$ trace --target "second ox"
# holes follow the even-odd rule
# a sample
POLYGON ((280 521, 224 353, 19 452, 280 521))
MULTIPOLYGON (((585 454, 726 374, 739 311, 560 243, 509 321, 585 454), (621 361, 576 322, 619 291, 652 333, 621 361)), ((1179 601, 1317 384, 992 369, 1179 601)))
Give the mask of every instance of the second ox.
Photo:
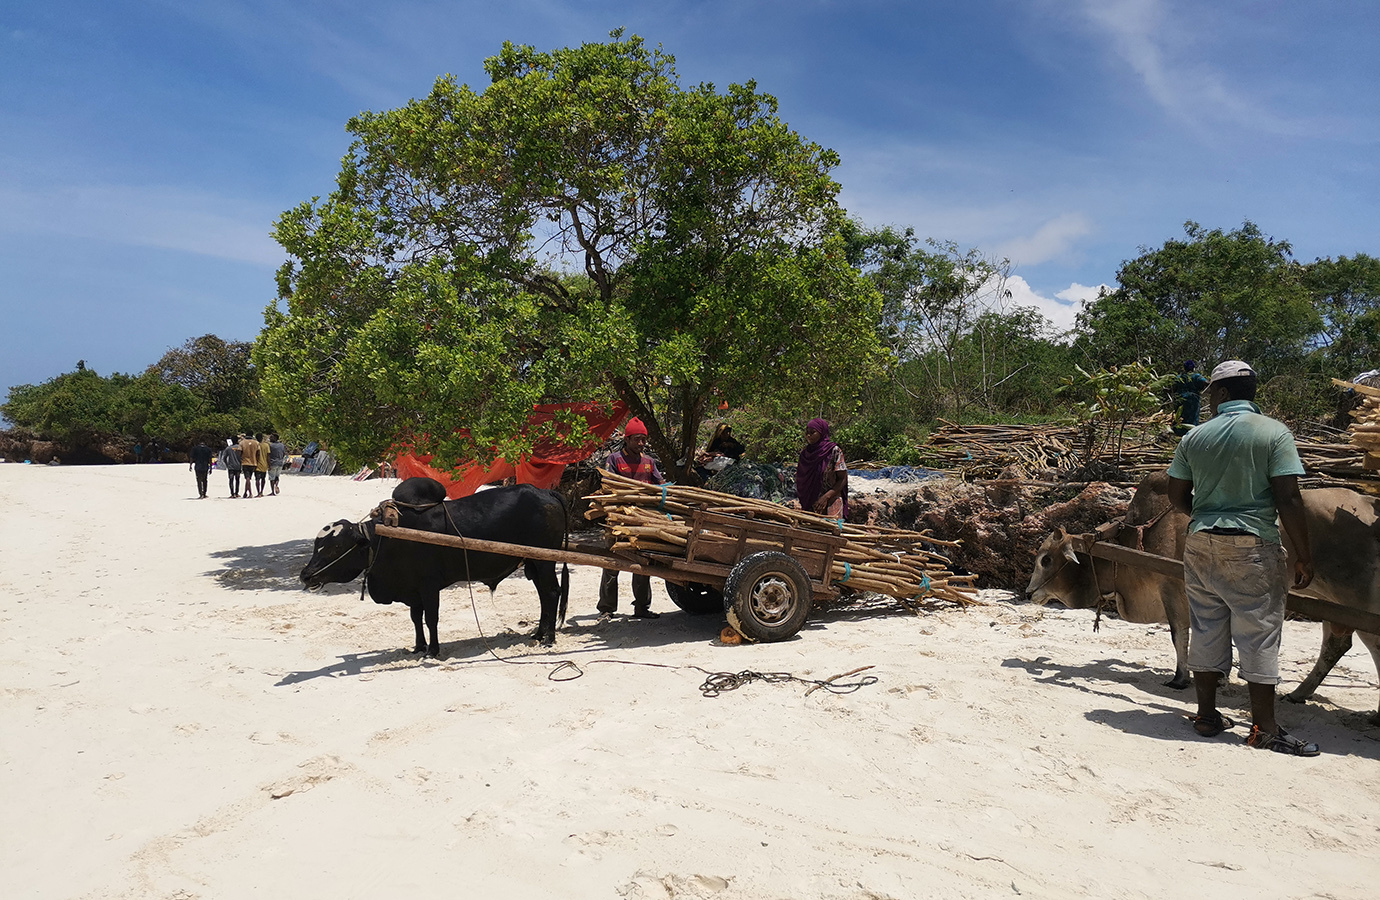
MULTIPOLYGON (((375 528, 383 523, 378 510, 360 524, 341 519, 323 528, 315 540, 313 555, 299 576, 307 587, 315 589, 327 583, 345 583, 364 575, 369 596, 379 604, 401 602, 409 606, 415 630, 415 652, 439 656, 437 629, 440 590, 460 582, 480 582, 493 589, 521 566, 538 591, 541 607, 540 623, 532 636, 546 646, 554 643, 557 620, 564 621, 569 581, 557 582, 555 563, 379 536, 375 528), (429 631, 429 641, 423 633, 423 623, 429 631)), ((497 488, 454 500, 445 500, 445 487, 432 478, 407 478, 393 491, 398 527, 547 549, 561 549, 567 535, 566 509, 560 494, 526 485, 497 488)))
MULTIPOLYGON (((1189 607, 1182 580, 1131 565, 1078 555, 1075 536, 1057 528, 1039 547, 1027 593, 1036 603, 1059 602, 1071 608, 1094 608, 1108 596, 1123 619, 1138 623, 1168 622, 1176 654, 1175 676, 1166 684, 1178 688, 1188 687, 1189 607)), ((1340 487, 1301 491, 1315 564, 1314 580, 1302 593, 1370 613, 1380 613, 1380 501, 1340 487)), ((1161 473, 1145 478, 1138 486, 1116 543, 1182 561, 1189 517, 1170 507, 1167 474, 1161 473)), ((1342 656, 1351 648, 1354 632, 1371 653, 1380 672, 1380 636, 1324 622, 1321 654, 1307 678, 1285 698, 1298 703, 1309 698, 1342 656)), ((1380 710, 1371 720, 1380 725, 1380 710)), ((1291 545, 1285 532, 1286 550, 1291 545)))

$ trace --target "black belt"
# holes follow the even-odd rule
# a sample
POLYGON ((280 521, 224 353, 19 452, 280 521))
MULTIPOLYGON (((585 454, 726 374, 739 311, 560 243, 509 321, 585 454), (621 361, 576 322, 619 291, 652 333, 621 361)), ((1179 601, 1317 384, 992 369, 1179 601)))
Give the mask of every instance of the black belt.
POLYGON ((1236 528, 1218 528, 1214 528, 1202 529, 1206 533, 1217 535, 1236 536, 1258 536, 1244 529, 1236 528))

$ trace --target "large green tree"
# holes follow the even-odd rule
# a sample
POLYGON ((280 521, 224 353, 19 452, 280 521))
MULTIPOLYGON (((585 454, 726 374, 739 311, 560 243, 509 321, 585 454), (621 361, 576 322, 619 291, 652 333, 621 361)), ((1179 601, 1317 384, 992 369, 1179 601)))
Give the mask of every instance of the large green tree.
MULTIPOLYGON (((226 341, 212 333, 186 340, 180 347, 170 349, 148 370, 165 383, 181 385, 205 401, 213 412, 232 414, 246 409, 258 417, 263 415, 254 408, 258 405, 258 377, 251 360, 252 342, 226 341)), ((251 428, 258 423, 245 423, 251 428)))
POLYGON ((1265 235, 1249 220, 1236 230, 1207 229, 1192 221, 1185 223, 1185 239, 1172 239, 1156 250, 1142 248, 1141 256, 1123 263, 1117 274, 1118 287, 1089 304, 1079 316, 1079 347, 1096 366, 1121 365, 1150 357, 1163 369, 1176 368, 1179 360, 1191 358, 1213 362, 1230 358, 1245 358, 1268 376, 1298 363, 1322 322, 1304 281, 1304 267, 1293 259, 1291 245, 1265 235))
POLYGON ((449 458, 519 453, 535 435, 514 439, 533 402, 570 399, 621 400, 648 423, 654 449, 668 462, 689 458, 710 401, 798 398, 803 405, 854 393, 880 352, 875 330, 880 298, 849 262, 832 170, 838 156, 799 136, 778 117, 776 101, 752 85, 680 87, 671 57, 614 31, 611 42, 545 52, 509 44, 484 64, 492 82, 481 92, 442 77, 427 98, 349 121, 355 140, 331 195, 283 214, 274 235, 293 258, 279 273, 279 296, 255 351, 265 395, 281 418, 325 436, 347 457, 368 458, 402 438, 449 458))
POLYGON ((1051 328, 1037 310, 1013 308, 1005 285, 1011 268, 1008 260, 988 257, 976 249, 961 250, 954 241, 918 240, 911 228, 901 231, 891 228, 868 231, 855 223, 849 235, 852 258, 883 296, 881 335, 897 363, 892 374, 898 390, 933 400, 936 413, 943 404, 955 416, 971 403, 991 404, 993 387, 1006 380, 1021 363, 1010 340, 1019 335, 1036 340, 1049 340, 1051 328))
POLYGON ((1321 258, 1306 266, 1303 280, 1322 316, 1322 328, 1315 338, 1319 367, 1333 377, 1351 378, 1360 372, 1380 367, 1380 260, 1365 254, 1357 254, 1353 257, 1321 258))

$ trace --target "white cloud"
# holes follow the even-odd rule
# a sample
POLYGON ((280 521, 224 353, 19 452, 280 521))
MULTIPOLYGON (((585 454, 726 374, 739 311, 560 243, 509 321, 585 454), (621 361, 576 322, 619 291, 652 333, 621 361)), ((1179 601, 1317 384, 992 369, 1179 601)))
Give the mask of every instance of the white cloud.
POLYGON ((217 196, 163 186, 137 187, 118 185, 69 185, 44 188, 22 187, 0 184, 0 231, 93 239, 184 252, 259 265, 277 266, 286 256, 268 234, 278 212, 217 196))
POLYGON ((1079 304, 1093 301, 1103 292, 1110 292, 1114 289, 1105 283, 1094 286, 1087 286, 1074 282, 1070 287, 1055 293, 1057 298, 1073 303, 1079 304))
POLYGON ((1020 276, 1012 275, 1006 280, 1005 289, 1011 293, 1007 301, 1007 307, 1015 306, 1034 307, 1054 324, 1055 329, 1060 332, 1067 332, 1073 329, 1075 317, 1081 309, 1082 301, 1096 298, 1098 288, 1085 286, 1075 283, 1051 297, 1040 294, 1020 276))
POLYGON ((998 255, 1007 258, 1015 265, 1034 265, 1061 257, 1070 251, 1077 240, 1091 232, 1091 226, 1086 217, 1079 213, 1065 213, 1043 224, 1031 235, 1014 239, 998 247, 998 255))
POLYGON ((1167 0, 1082 0, 1085 18, 1110 38, 1110 48, 1135 74, 1152 100, 1171 115, 1187 123, 1201 126, 1216 118, 1270 133, 1301 135, 1310 133, 1312 126, 1277 115, 1230 86, 1218 70, 1203 62, 1187 58, 1186 48, 1192 41, 1193 9, 1169 11, 1167 0))

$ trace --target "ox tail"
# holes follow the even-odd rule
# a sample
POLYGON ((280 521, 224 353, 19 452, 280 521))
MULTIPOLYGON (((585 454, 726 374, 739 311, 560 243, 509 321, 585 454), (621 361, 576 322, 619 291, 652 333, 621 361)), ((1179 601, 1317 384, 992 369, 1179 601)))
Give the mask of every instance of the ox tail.
MULTIPOLYGON (((570 583, 569 564, 563 561, 560 588, 560 594, 558 610, 558 624, 564 625, 567 613, 570 583)), ((554 492, 560 501, 563 512, 563 538, 562 547, 567 553, 569 549, 570 512, 565 495, 560 490, 554 492)))

